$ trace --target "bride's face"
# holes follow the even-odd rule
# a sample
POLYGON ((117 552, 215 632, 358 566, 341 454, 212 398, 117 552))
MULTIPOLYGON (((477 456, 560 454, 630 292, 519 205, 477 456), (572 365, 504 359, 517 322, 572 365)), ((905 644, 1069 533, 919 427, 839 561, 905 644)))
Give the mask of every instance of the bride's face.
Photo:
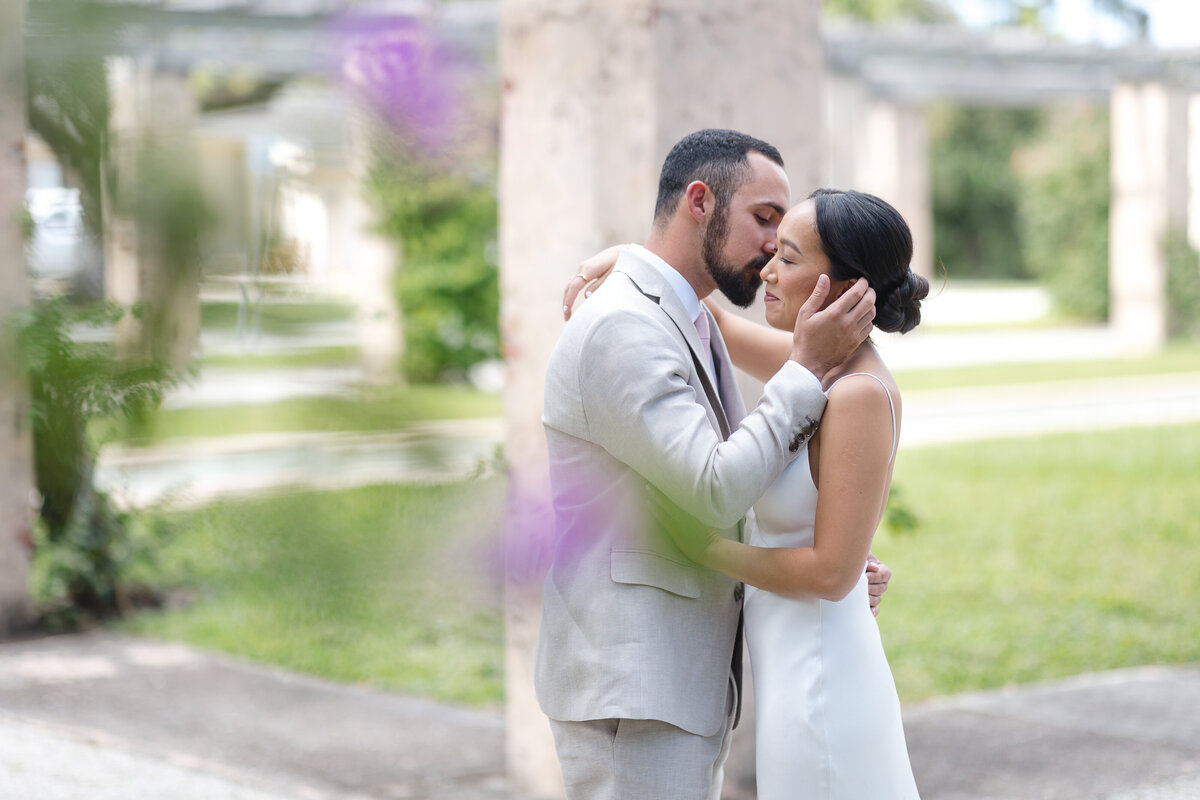
MULTIPOLYGON (((784 217, 778 228, 776 253, 760 274, 765 286, 765 320, 773 327, 789 331, 794 329, 799 310, 812 293, 820 273, 829 274, 830 264, 822 249, 816 223, 815 202, 809 199, 791 208, 784 217)), ((832 292, 825 305, 832 300, 832 292)))

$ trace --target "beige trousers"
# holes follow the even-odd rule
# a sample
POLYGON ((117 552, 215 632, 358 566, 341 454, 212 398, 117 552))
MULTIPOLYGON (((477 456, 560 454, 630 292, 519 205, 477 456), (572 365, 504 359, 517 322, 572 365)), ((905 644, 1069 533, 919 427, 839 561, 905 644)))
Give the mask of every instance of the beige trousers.
POLYGON ((730 752, 736 699, 732 677, 728 689, 727 720, 723 730, 710 737, 696 735, 664 722, 655 720, 609 719, 581 721, 550 721, 568 800, 720 800, 726 760, 730 752))

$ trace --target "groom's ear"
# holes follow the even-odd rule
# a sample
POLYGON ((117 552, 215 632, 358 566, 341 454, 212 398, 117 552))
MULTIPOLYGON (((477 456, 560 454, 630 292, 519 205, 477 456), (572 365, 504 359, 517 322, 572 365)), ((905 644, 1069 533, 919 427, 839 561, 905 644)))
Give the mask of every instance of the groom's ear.
POLYGON ((684 194, 684 201, 687 212, 697 223, 704 224, 715 208, 715 196, 703 181, 695 180, 686 187, 684 194))

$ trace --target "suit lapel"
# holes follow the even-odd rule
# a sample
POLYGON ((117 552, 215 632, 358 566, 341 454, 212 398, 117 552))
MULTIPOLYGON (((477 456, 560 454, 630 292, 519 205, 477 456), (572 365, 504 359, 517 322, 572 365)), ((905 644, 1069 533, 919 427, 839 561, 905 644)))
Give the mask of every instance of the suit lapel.
MULTIPOLYGON (((613 271, 626 274, 642 294, 656 303, 670 319, 686 341, 699 379, 711 409, 717 421, 717 430, 727 439, 731 429, 723 403, 723 394, 719 393, 716 379, 709 372, 695 323, 689 316, 675 292, 656 269, 630 253, 622 253, 613 271)), ((722 369, 728 364, 729 378, 725 383, 732 383, 732 368, 722 340, 719 348, 724 362, 722 369)), ((710 314, 710 327, 714 344, 720 340, 720 334, 710 314)), ((709 314, 706 308, 702 305, 703 313, 709 314)), ((718 357, 714 346, 714 361, 718 357)))

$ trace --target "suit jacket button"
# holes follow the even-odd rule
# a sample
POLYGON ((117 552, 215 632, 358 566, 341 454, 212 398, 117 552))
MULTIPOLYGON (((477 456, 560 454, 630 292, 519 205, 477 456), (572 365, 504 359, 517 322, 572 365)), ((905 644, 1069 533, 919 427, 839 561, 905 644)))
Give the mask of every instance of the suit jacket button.
POLYGON ((744 594, 744 588, 742 583, 738 583, 735 588, 734 593, 734 597, 735 601, 740 602, 743 600, 744 594))

